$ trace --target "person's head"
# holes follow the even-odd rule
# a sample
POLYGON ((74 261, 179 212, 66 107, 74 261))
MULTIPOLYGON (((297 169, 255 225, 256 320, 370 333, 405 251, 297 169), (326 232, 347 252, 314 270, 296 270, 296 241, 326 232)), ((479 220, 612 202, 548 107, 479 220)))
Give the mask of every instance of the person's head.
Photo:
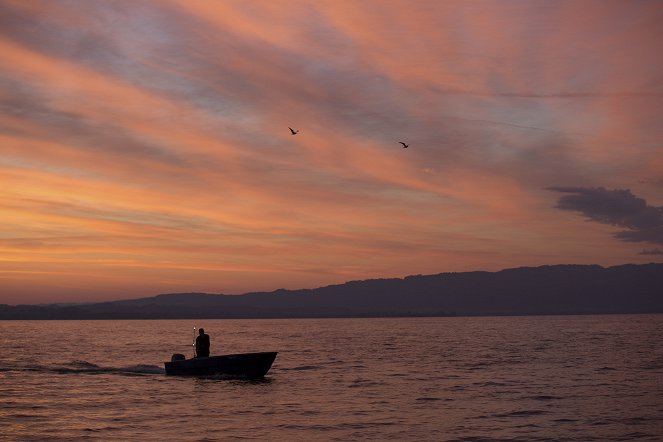
POLYGON ((203 335, 204 334, 204 330, 205 329, 201 328, 199 330, 199 335, 203 335))

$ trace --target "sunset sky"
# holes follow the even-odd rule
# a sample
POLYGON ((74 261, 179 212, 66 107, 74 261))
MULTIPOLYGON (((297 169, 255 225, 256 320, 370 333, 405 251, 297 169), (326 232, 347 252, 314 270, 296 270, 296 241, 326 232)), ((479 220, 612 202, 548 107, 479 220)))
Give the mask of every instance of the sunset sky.
POLYGON ((311 288, 350 280, 564 263, 609 264, 663 262, 663 2, 657 1, 301 1, 0 0, 0 303, 78 302, 192 291, 233 294, 282 288, 311 288))

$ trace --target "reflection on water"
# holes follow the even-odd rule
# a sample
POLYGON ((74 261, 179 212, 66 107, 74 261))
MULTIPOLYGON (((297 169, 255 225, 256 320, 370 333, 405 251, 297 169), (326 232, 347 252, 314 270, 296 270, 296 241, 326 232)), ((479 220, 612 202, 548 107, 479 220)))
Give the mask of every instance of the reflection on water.
POLYGON ((11 439, 187 440, 244 438, 262 440, 354 440, 358 439, 437 440, 661 440, 663 417, 663 316, 629 316, 268 320, 144 321, 50 321, 0 322, 2 356, 0 363, 0 421, 4 437, 11 439), (204 326, 212 340, 211 354, 274 351, 280 352, 265 381, 167 377, 162 366, 174 352, 190 355, 192 326, 204 326))

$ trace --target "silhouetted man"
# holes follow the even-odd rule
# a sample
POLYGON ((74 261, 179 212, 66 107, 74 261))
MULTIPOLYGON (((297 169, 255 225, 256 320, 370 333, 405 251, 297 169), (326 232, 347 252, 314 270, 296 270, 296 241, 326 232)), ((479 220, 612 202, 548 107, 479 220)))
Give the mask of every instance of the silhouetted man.
POLYGON ((199 335, 196 339, 195 345, 196 351, 196 357, 209 357, 210 339, 209 335, 205 334, 204 329, 200 327, 199 331, 199 335))

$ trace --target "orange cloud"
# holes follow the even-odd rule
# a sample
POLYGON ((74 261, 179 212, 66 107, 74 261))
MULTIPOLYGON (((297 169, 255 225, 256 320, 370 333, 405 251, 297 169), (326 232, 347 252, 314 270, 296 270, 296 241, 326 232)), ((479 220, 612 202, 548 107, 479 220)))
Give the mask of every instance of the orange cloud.
POLYGON ((555 199, 545 186, 633 187, 655 205, 661 185, 660 62, 656 2, 625 6, 622 2, 557 2, 542 8, 522 2, 507 7, 483 2, 433 2, 414 5, 397 1, 363 2, 230 2, 173 0, 168 2, 72 2, 54 8, 50 2, 3 2, 0 36, 2 104, 0 126, 0 302, 31 302, 118 298, 174 291, 240 292, 317 286, 352 279, 565 262, 610 264, 651 259, 615 240, 606 225, 587 231, 583 220, 554 209, 555 199), (288 126, 301 130, 290 136, 288 126))

